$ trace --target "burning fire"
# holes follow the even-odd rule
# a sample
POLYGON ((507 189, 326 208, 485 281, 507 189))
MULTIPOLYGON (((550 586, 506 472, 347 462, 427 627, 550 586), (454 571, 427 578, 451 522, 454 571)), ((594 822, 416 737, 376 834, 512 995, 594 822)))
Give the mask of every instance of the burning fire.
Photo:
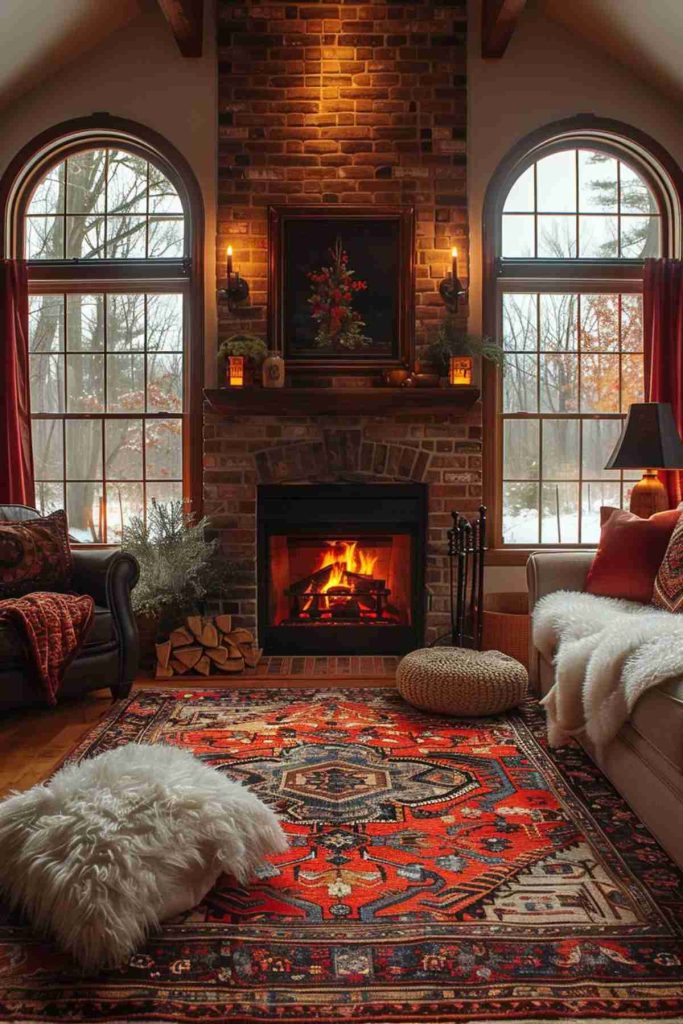
POLYGON ((358 541, 329 541, 329 550, 323 552, 315 572, 333 566, 328 580, 320 589, 320 593, 327 593, 331 588, 349 584, 346 574, 351 573, 372 577, 378 558, 358 548, 358 541))
MULTIPOLYGON (((300 624, 345 626, 371 624, 385 625, 399 622, 401 612, 389 601, 392 593, 393 538, 383 537, 351 540, 314 538, 314 543, 304 537, 304 543, 292 543, 290 550, 281 553, 288 559, 288 574, 281 600, 278 594, 278 615, 282 624, 289 625, 300 624)), ((278 579, 283 580, 285 565, 279 564, 278 579)))

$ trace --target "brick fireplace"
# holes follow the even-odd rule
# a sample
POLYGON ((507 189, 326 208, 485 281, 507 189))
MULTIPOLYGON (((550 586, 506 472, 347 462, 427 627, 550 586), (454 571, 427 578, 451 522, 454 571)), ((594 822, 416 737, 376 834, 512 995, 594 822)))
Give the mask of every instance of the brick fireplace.
POLYGON ((223 552, 234 568, 236 585, 232 590, 232 611, 238 624, 257 629, 257 489, 259 485, 328 483, 383 484, 416 482, 427 485, 427 508, 424 580, 426 591, 425 639, 429 641, 448 628, 448 566, 446 554, 446 534, 451 523, 450 510, 475 513, 481 499, 481 431, 479 407, 463 412, 341 416, 282 416, 253 414, 236 417, 209 408, 205 416, 205 513, 210 516, 223 552))
MULTIPOLYGON (((415 208, 415 348, 417 357, 444 314, 438 286, 450 266, 451 245, 458 246, 458 276, 467 285, 468 253, 466 182, 466 0, 431 2, 321 3, 301 0, 254 3, 218 0, 219 122, 217 267, 218 271, 218 342, 241 330, 267 336, 268 308, 268 206, 409 206, 415 208), (228 242, 233 246, 236 265, 251 287, 249 302, 229 310, 225 296, 225 255, 228 242)), ((481 405, 438 401, 417 406, 406 393, 371 390, 377 382, 368 377, 296 376, 289 372, 288 386, 315 388, 320 400, 283 412, 273 400, 262 408, 232 408, 209 393, 204 418, 204 509, 235 572, 232 609, 238 622, 253 630, 257 625, 257 490, 258 486, 351 483, 356 485, 423 484, 427 490, 425 570, 425 640, 430 640, 448 628, 446 536, 452 510, 475 513, 481 501, 481 405), (363 392, 367 400, 351 403, 335 401, 341 389, 363 392)), ((467 301, 462 302, 458 316, 463 329, 467 323, 467 301)))

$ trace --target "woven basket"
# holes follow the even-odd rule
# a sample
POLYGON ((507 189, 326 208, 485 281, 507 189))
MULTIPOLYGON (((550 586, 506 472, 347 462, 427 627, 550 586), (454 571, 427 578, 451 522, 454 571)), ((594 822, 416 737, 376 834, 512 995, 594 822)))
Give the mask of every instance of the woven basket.
POLYGON ((493 593, 485 595, 484 600, 482 650, 498 650, 514 658, 527 668, 529 663, 530 617, 528 610, 528 597, 526 592, 513 592, 509 593, 493 593))
POLYGON ((461 648, 436 647, 414 651, 404 657, 398 666, 396 679, 398 691, 405 700, 420 709, 465 717, 497 714, 519 704, 526 694, 528 683, 527 671, 518 661, 498 651, 479 651, 461 648))

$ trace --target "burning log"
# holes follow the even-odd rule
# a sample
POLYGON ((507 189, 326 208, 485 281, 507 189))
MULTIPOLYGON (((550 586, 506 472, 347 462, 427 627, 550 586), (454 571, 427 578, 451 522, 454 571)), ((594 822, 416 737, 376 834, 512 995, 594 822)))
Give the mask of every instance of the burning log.
POLYGON ((255 668, 262 655, 262 650, 256 647, 254 635, 248 630, 240 627, 233 629, 231 616, 222 614, 212 617, 188 616, 184 625, 172 631, 167 641, 156 645, 157 658, 155 678, 164 680, 191 672, 206 676, 212 674, 233 674, 243 672, 246 667, 255 668))
POLYGON ((369 576, 351 572, 346 572, 345 576, 355 593, 373 593, 379 590, 385 590, 385 580, 381 579, 376 579, 369 576))
POLYGON ((342 563, 335 562, 316 571, 290 585, 285 594, 290 598, 290 624, 307 621, 315 622, 325 618, 350 622, 359 622, 371 617, 378 620, 383 618, 387 599, 391 592, 386 586, 386 579, 377 579, 367 574, 351 571, 342 563), (341 581, 329 586, 332 579, 341 581))
POLYGON ((311 592, 321 592, 329 583, 336 565, 331 564, 316 571, 290 586, 288 592, 291 596, 302 596, 311 592))

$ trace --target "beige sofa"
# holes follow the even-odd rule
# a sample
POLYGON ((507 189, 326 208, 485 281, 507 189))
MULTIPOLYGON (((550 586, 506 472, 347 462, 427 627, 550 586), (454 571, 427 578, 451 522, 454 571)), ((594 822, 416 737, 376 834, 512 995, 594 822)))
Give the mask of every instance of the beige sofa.
MULTIPOLYGON (((632 717, 600 758, 587 740, 583 744, 587 751, 671 856, 683 867, 683 677, 648 691, 637 704, 632 717)), ((592 551, 534 552, 526 563, 530 610, 541 597, 559 590, 582 591, 594 555, 592 551)), ((530 679, 533 688, 543 696, 553 685, 553 667, 535 648, 532 635, 530 654, 530 679)))

